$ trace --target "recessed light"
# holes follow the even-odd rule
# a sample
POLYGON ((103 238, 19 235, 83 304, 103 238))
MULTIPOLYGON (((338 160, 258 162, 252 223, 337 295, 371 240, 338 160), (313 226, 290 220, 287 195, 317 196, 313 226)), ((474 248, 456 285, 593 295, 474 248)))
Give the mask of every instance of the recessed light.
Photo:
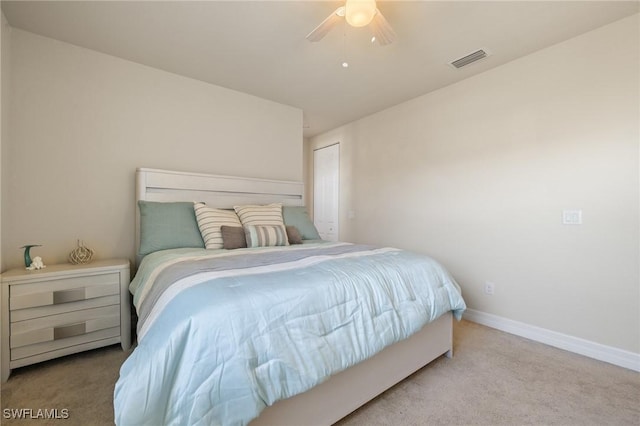
POLYGON ((376 37, 374 35, 371 39, 371 43, 374 43, 376 41, 376 37))
POLYGON ((346 62, 342 62, 342 64, 341 64, 343 68, 348 68, 349 66, 350 65, 346 62))

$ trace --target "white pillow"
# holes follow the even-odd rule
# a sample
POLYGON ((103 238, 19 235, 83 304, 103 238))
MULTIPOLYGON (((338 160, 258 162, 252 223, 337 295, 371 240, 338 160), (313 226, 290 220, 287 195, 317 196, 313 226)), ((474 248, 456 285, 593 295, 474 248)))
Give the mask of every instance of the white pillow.
POLYGON ((235 211, 218 209, 207 206, 203 203, 197 201, 194 205, 194 209, 198 226, 205 244, 206 249, 223 249, 223 242, 221 230, 221 226, 242 226, 238 217, 235 211))
MULTIPOLYGON (((283 219, 282 212, 282 203, 273 203, 275 204, 263 205, 254 205, 234 206, 235 211, 245 229, 245 233, 249 230, 248 226, 279 226, 286 237, 286 230, 283 219)), ((289 245, 288 241, 285 237, 284 245, 289 245)))

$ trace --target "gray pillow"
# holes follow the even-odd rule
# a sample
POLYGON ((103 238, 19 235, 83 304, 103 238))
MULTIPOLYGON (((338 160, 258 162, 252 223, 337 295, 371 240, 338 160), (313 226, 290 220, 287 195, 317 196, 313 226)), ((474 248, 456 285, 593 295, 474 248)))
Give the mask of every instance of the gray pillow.
POLYGON ((205 248, 196 219, 192 202, 154 202, 139 200, 138 204, 140 211, 140 240, 139 255, 145 255, 160 250, 178 248, 205 248))
POLYGON ((315 226, 309 216, 305 206, 283 206, 282 209, 284 224, 290 226, 295 226, 298 230, 303 240, 316 240, 321 239, 315 226))
POLYGON ((223 242, 223 249, 231 249, 246 248, 247 245, 244 228, 240 226, 232 226, 222 225, 220 229, 221 229, 221 233, 223 242))
POLYGON ((295 226, 288 225, 287 227, 286 225, 286 230, 289 243, 290 244, 301 244, 303 243, 302 238, 298 230, 295 226))

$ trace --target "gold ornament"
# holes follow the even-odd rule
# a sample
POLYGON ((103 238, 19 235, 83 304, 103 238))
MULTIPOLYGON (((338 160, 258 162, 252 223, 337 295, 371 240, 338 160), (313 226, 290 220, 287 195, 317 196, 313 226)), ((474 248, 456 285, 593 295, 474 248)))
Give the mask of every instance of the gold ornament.
POLYGON ((78 240, 77 244, 78 244, 77 248, 71 251, 69 255, 69 262, 73 264, 85 264, 90 262, 94 254, 94 251, 86 246, 78 240))

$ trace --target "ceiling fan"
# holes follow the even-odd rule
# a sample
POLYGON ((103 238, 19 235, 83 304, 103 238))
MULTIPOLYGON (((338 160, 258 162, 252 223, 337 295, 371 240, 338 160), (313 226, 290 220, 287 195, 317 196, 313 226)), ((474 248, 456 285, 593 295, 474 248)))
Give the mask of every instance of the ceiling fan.
POLYGON ((386 45, 391 43, 396 40, 396 35, 394 31, 377 7, 375 0, 346 0, 345 5, 338 8, 305 37, 312 42, 316 42, 320 40, 337 24, 344 18, 351 26, 358 27, 369 25, 377 42, 381 45, 386 45))

